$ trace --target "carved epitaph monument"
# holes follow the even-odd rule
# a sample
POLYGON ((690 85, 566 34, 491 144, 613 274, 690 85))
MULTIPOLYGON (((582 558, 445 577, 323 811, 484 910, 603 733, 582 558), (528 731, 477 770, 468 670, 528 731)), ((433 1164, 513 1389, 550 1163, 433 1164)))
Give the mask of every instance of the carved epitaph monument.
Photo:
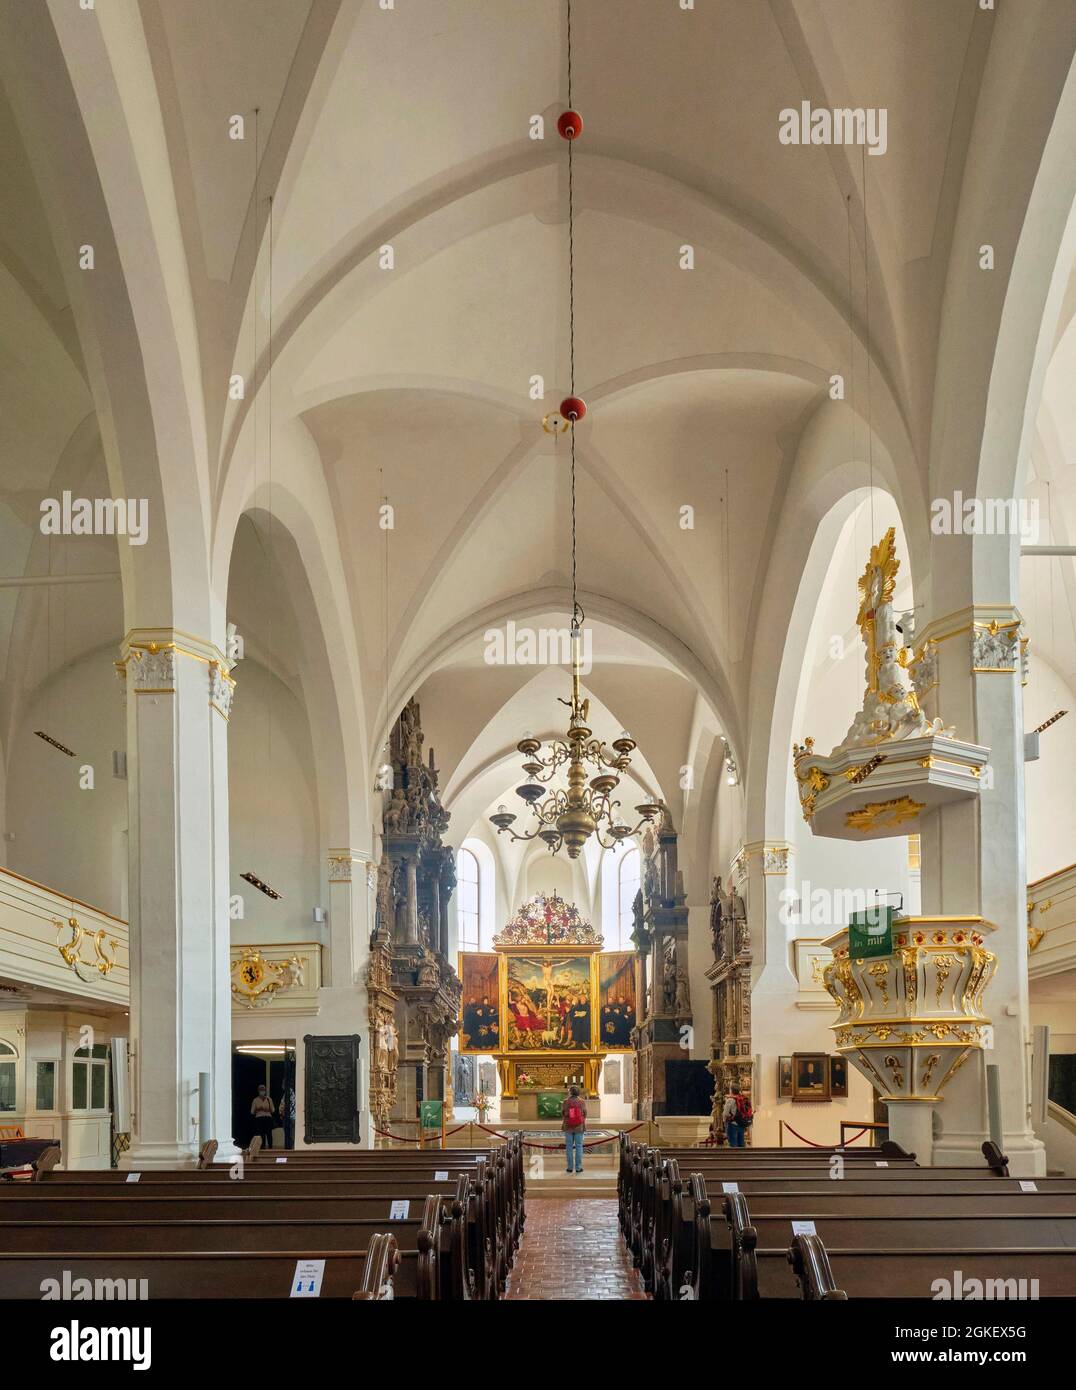
POLYGON ((677 835, 667 809, 663 807, 656 831, 648 826, 641 835, 642 889, 636 900, 636 923, 633 935, 640 962, 642 1016, 639 1026, 632 1032, 639 1119, 652 1119, 667 1113, 666 1062, 686 1060, 691 1054, 684 1044, 685 1028, 691 1028, 692 1014, 688 978, 688 913, 682 875, 677 864, 677 835))
POLYGON ((425 760, 419 706, 412 698, 398 717, 390 736, 391 787, 386 788, 375 936, 378 988, 370 990, 371 1026, 384 1028, 391 1014, 395 1026, 379 1049, 374 1038, 371 1098, 376 1096, 384 1114, 414 1121, 421 1099, 448 1099, 447 1059, 450 1041, 458 1026, 461 984, 447 957, 448 928, 447 908, 455 883, 454 851, 441 841, 450 817, 441 804, 433 749, 425 760))

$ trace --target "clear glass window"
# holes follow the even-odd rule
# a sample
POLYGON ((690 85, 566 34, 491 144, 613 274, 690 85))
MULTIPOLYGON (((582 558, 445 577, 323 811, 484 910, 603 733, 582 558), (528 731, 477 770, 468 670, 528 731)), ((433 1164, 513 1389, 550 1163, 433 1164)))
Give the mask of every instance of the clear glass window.
POLYGON ((88 1082, 88 1063, 75 1060, 72 1067, 72 1110, 85 1110, 87 1106, 88 1082))
POLYGON ((619 934, 618 949, 627 950, 632 948, 631 935, 634 923, 634 902, 641 885, 641 857, 638 847, 631 847, 624 855, 619 865, 618 878, 618 920, 619 934))
POLYGON ((55 1087, 56 1063, 52 1061, 38 1061, 36 1065, 35 1106, 38 1111, 50 1111, 55 1109, 55 1087))
POLYGON ((457 857, 457 917, 459 949, 463 951, 477 951, 479 947, 479 927, 480 913, 479 908, 480 878, 477 858, 470 850, 461 849, 457 857))

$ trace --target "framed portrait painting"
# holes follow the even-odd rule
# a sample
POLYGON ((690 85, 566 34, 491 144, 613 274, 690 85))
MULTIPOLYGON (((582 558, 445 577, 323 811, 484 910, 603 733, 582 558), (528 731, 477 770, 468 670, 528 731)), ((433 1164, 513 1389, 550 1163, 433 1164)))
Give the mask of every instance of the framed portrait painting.
POLYGON ((846 1059, 838 1054, 829 1057, 830 1096, 836 1098, 846 1098, 848 1094, 848 1065, 846 1059))
POLYGON ((792 1058, 793 1068, 793 1101, 829 1101, 830 1095, 829 1057, 824 1053, 795 1053, 792 1058))
POLYGON ((791 1056, 779 1056, 778 1061, 778 1099, 791 1099, 793 1095, 793 1060, 791 1056))

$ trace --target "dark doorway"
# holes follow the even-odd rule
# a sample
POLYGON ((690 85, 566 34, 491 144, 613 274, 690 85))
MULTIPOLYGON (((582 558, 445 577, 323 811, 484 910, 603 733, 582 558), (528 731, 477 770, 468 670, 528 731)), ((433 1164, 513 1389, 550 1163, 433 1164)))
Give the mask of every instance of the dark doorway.
POLYGON ((246 1148, 254 1134, 251 1106, 259 1085, 265 1085, 273 1105, 275 1126, 274 1147, 284 1145, 284 1123, 277 1112, 288 1086, 295 1088, 295 1041, 277 1039, 264 1042, 244 1041, 233 1043, 232 1060, 232 1132, 236 1143, 246 1148))

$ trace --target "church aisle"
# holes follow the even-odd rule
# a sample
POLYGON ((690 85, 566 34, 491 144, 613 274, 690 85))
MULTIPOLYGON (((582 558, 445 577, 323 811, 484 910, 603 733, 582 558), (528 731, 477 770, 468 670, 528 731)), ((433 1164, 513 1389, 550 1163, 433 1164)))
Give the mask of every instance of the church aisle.
POLYGON ((510 1277, 506 1297, 515 1300, 635 1300, 647 1298, 638 1272, 632 1267, 630 1254, 620 1236, 616 1200, 574 1199, 550 1199, 528 1204, 525 1233, 510 1277))

